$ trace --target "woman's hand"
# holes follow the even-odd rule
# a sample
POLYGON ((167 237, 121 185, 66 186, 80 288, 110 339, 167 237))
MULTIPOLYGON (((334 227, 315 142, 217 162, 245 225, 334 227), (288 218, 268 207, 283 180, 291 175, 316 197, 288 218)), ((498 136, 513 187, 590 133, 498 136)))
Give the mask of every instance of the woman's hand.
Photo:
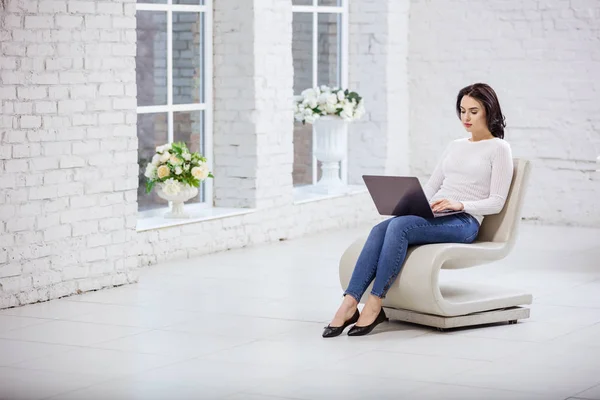
POLYGON ((432 210, 433 212, 450 211, 460 211, 464 209, 464 205, 460 202, 446 199, 441 199, 431 203, 432 210))

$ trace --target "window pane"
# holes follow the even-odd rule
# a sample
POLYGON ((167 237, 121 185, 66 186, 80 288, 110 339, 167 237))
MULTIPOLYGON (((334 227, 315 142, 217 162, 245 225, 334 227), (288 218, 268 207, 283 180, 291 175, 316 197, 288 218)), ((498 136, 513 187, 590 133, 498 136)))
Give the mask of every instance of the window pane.
POLYGON ((305 89, 313 86, 312 66, 313 54, 312 27, 313 17, 311 13, 293 13, 293 39, 292 46, 294 70, 294 93, 298 94, 305 89))
POLYGON ((144 176, 145 169, 155 153, 156 147, 164 144, 168 142, 167 132, 168 128, 167 113, 157 113, 155 114, 138 114, 137 122, 138 150, 139 178, 138 197, 138 211, 148 210, 158 208, 166 207, 168 202, 158 197, 154 190, 149 194, 145 193, 146 178, 144 176))
POLYGON ((173 4, 194 5, 204 5, 204 0, 173 0, 173 4))
POLYGON ((203 28, 203 22, 204 14, 191 12, 173 12, 173 104, 203 103, 203 70, 202 66, 203 28))
POLYGON ((165 105, 167 101, 167 17, 166 12, 144 11, 137 11, 136 15, 137 21, 137 39, 136 70, 137 86, 138 106, 165 105))
POLYGON ((143 3, 148 3, 157 4, 155 3, 166 4, 167 2, 167 0, 137 0, 137 2, 138 4, 143 3))
POLYGON ((318 14, 318 68, 318 85, 340 86, 339 77, 339 41, 340 40, 339 29, 342 23, 339 22, 340 14, 318 14))
MULTIPOLYGON (((204 118, 203 111, 191 111, 187 112, 176 112, 173 114, 174 130, 174 142, 185 142, 190 152, 198 152, 202 155, 205 155, 204 136, 204 118)), ((191 199, 186 203, 196 203, 204 201, 204 184, 202 184, 199 191, 199 196, 193 199, 191 199)))
POLYGON ((323 6, 342 6, 342 0, 318 0, 318 5, 323 6))
POLYGON ((292 5, 313 5, 313 0, 292 0, 292 5))
POLYGON ((294 127, 293 145, 294 151, 293 178, 293 186, 304 185, 309 185, 313 183, 312 180, 312 125, 310 124, 303 125, 299 122, 295 122, 294 127))

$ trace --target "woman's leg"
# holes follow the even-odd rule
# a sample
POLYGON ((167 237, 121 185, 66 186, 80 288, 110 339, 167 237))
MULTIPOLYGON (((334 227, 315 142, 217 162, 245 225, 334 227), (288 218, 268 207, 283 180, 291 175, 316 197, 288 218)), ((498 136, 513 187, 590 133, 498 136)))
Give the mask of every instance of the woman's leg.
POLYGON ((470 243, 475 240, 479 229, 478 221, 468 214, 456 214, 444 217, 427 219, 415 216, 405 216, 394 218, 388 226, 377 266, 373 288, 357 323, 358 326, 367 326, 373 322, 381 310, 382 301, 390 287, 397 277, 405 260, 407 251, 409 245, 436 243, 470 243))
POLYGON ((342 326, 346 321, 352 317, 362 296, 375 277, 378 262, 388 226, 393 219, 389 219, 380 223, 373 227, 361 252, 356 264, 342 303, 330 324, 333 327, 342 326))

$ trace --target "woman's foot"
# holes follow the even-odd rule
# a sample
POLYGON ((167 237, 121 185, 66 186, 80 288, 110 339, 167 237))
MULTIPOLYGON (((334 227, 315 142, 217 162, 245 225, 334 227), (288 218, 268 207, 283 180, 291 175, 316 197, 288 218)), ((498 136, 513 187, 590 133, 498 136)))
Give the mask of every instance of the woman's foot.
POLYGON ((324 329, 322 336, 325 338, 335 337, 340 335, 346 327, 355 323, 359 318, 359 312, 356 308, 354 315, 350 319, 345 321, 340 327, 336 327, 329 325, 324 329))
POLYGON ((360 315, 357 308, 358 303, 352 296, 346 295, 342 303, 331 322, 325 329, 323 333, 323 337, 331 337, 338 336, 348 326, 355 323, 359 318, 360 315))
POLYGON ((370 324, 366 326, 358 326, 358 324, 354 325, 348 332, 348 336, 361 336, 369 334, 377 325, 388 320, 382 307, 379 313, 374 321, 370 324))
POLYGON ((365 327, 370 325, 376 320, 382 309, 382 299, 378 297, 370 294, 361 312, 360 317, 356 324, 357 326, 361 327, 365 327))
POLYGON ((358 303, 351 295, 345 295, 342 303, 329 325, 331 327, 339 327, 343 325, 347 321, 352 318, 357 310, 358 303))

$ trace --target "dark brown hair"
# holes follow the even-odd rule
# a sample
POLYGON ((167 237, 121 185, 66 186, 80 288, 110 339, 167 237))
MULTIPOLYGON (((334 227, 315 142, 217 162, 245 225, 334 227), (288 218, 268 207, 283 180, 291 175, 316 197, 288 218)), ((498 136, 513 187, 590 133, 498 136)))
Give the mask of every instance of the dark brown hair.
POLYGON ((460 106, 461 101, 464 96, 472 97, 482 103, 485 109, 487 126, 493 136, 503 139, 504 138, 505 118, 502 113, 498 98, 494 90, 488 85, 484 83, 475 83, 460 90, 457 97, 456 106, 456 111, 459 118, 461 113, 460 106))

